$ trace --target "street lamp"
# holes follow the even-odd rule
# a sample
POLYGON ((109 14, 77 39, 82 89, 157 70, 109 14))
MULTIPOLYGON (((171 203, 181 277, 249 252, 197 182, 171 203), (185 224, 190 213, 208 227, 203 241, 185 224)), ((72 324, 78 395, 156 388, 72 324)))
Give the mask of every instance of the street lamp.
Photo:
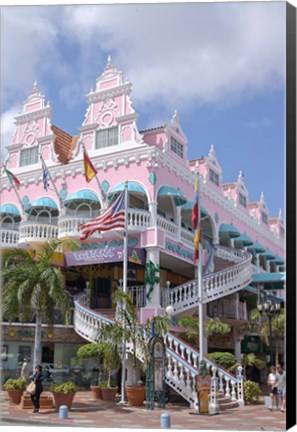
POLYGON ((259 303, 257 304, 257 308, 261 315, 264 311, 265 312, 267 317, 268 317, 269 323, 269 339, 270 355, 270 359, 271 365, 273 365, 273 361, 272 340, 272 320, 273 316, 279 312, 281 307, 280 303, 272 303, 272 302, 268 300, 263 303, 259 303))

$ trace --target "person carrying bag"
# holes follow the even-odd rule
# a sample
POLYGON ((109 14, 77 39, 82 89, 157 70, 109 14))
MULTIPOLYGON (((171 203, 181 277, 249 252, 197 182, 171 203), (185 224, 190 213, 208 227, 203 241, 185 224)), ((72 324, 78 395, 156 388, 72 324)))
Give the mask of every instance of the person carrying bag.
POLYGON ((42 370, 42 366, 38 364, 35 368, 35 370, 34 374, 30 377, 32 381, 27 388, 27 390, 30 394, 30 397, 34 407, 33 413, 38 413, 39 411, 40 405, 39 400, 40 402, 40 396, 43 390, 43 386, 42 383, 43 379, 42 370), (35 384, 35 391, 33 394, 29 389, 28 391, 28 387, 32 384, 35 384))

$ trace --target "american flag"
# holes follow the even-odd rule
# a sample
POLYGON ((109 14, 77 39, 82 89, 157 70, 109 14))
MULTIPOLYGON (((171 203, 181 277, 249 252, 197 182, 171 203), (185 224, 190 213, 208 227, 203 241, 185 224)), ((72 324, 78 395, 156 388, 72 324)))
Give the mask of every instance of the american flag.
POLYGON ((90 220, 85 224, 80 225, 81 235, 79 240, 86 240, 90 235, 96 231, 108 231, 117 228, 125 228, 125 191, 123 191, 113 203, 100 215, 96 218, 90 220))

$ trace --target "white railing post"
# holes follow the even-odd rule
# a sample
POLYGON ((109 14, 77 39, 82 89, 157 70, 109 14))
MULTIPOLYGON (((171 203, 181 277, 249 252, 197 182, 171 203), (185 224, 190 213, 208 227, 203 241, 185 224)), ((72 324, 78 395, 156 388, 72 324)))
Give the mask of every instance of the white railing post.
POLYGON ((238 366, 238 374, 236 378, 237 378, 237 400, 239 405, 242 406, 244 405, 244 379, 242 374, 243 368, 242 366, 238 366))
POLYGON ((209 414, 216 414, 219 412, 218 393, 218 379, 216 376, 216 368, 213 366, 211 369, 212 375, 211 379, 211 383, 209 399, 209 407, 208 405, 209 414))

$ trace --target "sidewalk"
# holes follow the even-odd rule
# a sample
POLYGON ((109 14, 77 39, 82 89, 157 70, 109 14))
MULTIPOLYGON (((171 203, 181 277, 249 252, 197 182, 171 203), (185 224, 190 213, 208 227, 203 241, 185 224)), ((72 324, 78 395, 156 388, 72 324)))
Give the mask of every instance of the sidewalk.
POLYGON ((179 404, 167 404, 165 409, 156 409, 148 412, 144 407, 132 407, 111 402, 105 402, 101 400, 94 400, 90 391, 79 391, 75 396, 72 408, 68 414, 68 419, 59 419, 59 413, 52 410, 42 410, 37 414, 33 414, 31 409, 23 409, 16 405, 10 404, 6 392, 1 391, 1 416, 3 421, 9 421, 18 422, 22 425, 49 426, 60 426, 106 428, 156 429, 160 429, 160 415, 165 412, 170 414, 171 429, 234 430, 266 430, 270 431, 279 430, 285 430, 285 413, 268 411, 264 404, 250 405, 222 412, 216 416, 198 415, 191 415, 192 410, 187 406, 179 404))

